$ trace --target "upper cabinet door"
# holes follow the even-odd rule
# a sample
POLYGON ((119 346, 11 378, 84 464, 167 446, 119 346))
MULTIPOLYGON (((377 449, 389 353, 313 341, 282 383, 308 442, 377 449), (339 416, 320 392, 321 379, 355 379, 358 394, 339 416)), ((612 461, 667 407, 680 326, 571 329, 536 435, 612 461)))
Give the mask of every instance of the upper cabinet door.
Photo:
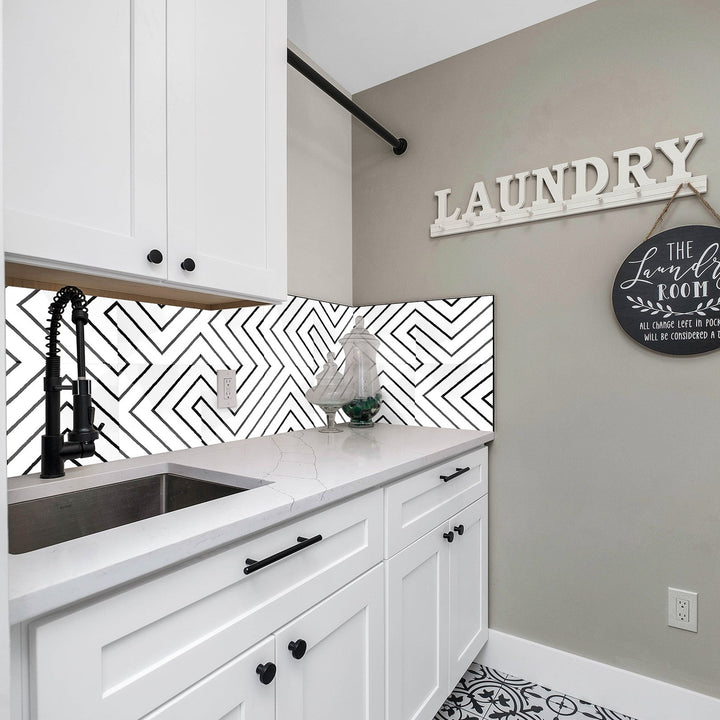
POLYGON ((166 257, 165 56, 165 0, 6 0, 4 4, 4 103, 5 247, 12 260, 62 267, 66 263, 77 269, 88 268, 155 278, 166 276, 166 263, 149 263, 147 253, 156 248, 166 257))
POLYGON ((168 281, 221 290, 263 300, 285 300, 286 294, 286 10, 284 0, 175 0, 167 3, 167 18, 168 281))

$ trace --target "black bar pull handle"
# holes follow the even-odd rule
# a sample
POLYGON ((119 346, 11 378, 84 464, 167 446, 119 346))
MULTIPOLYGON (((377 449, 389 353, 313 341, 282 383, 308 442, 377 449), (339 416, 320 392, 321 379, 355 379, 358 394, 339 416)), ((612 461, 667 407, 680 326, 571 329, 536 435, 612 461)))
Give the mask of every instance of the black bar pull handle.
POLYGON ((268 566, 273 563, 291 555, 322 540, 322 535, 319 534, 310 538, 297 537, 297 544, 293 546, 261 560, 246 559, 246 566, 242 571, 247 575, 268 566))
POLYGON ((441 475, 440 477, 445 483, 469 471, 470 467, 465 468, 456 468, 456 472, 452 474, 447 476, 441 475))

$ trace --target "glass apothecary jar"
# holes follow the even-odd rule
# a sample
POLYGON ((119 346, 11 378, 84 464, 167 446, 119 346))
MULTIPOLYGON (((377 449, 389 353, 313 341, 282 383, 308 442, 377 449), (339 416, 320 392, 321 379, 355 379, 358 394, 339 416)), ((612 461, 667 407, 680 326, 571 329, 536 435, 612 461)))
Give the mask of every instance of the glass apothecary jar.
POLYGON ((354 398, 343 405, 342 410, 350 419, 351 427, 372 427, 373 423, 372 419, 379 410, 382 398, 377 366, 377 350, 380 344, 378 339, 364 327, 364 316, 356 316, 353 329, 339 340, 345 355, 345 377, 354 392, 354 398))
POLYGON ((326 427, 320 429, 319 432, 329 433, 342 432, 335 422, 335 413, 347 402, 354 397, 354 386, 350 385, 347 376, 343 376, 335 362, 333 353, 329 352, 326 357, 327 362, 316 376, 316 386, 307 390, 305 395, 310 402, 320 407, 326 415, 326 427))

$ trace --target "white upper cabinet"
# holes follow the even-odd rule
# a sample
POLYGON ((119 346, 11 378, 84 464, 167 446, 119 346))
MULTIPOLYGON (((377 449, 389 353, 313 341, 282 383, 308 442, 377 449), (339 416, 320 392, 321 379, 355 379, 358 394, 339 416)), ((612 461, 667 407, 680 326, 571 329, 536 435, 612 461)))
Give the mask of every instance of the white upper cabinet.
POLYGON ((8 261, 257 300, 284 300, 286 292, 286 220, 285 159, 286 129, 286 24, 284 0, 102 0, 6 0, 4 13, 5 151, 5 224, 8 261))
POLYGON ((5 161, 5 247, 17 260, 42 261, 161 278, 165 276, 165 266, 149 263, 146 256, 154 247, 166 254, 165 57, 165 21, 163 0, 104 0, 6 0, 4 21, 5 161))
POLYGON ((169 280, 261 297, 268 295, 282 299, 286 292, 285 246, 286 224, 285 165, 286 71, 285 6, 277 0, 174 0, 168 3, 168 109, 168 272, 169 280), (192 272, 180 267, 187 257, 195 263, 192 272))

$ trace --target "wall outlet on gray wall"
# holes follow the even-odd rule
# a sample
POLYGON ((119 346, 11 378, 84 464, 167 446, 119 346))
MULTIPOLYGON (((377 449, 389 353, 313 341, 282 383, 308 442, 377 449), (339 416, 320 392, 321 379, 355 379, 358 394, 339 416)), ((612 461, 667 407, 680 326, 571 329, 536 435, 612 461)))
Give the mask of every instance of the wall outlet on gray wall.
POLYGON ((668 626, 674 627, 693 632, 697 632, 697 593, 668 587, 668 626))

